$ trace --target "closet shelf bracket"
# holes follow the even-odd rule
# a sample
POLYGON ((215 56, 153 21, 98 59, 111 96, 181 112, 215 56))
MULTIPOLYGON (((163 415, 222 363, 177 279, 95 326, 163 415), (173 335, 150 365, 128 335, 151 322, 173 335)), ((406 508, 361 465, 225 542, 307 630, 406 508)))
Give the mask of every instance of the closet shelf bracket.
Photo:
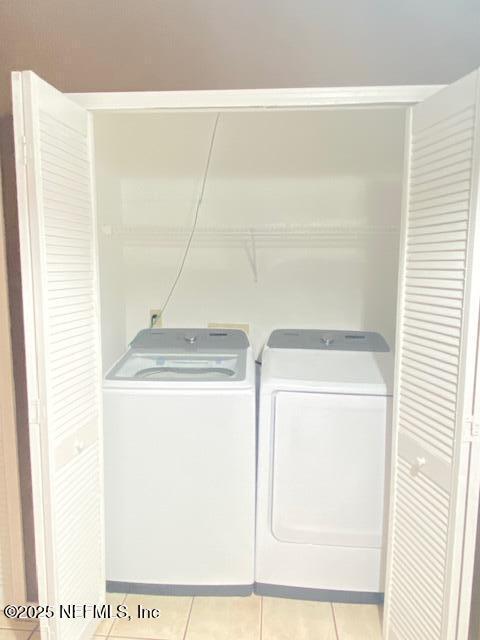
POLYGON ((257 283, 258 281, 257 259, 256 242, 254 230, 250 229, 249 235, 245 243, 245 249, 247 256, 247 258, 251 268, 254 282, 257 283))

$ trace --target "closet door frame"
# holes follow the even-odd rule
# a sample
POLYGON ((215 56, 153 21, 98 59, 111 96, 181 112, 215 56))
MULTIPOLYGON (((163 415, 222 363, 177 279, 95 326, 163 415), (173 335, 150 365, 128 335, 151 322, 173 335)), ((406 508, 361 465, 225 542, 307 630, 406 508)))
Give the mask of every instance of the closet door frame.
MULTIPOLYGON (((411 125, 411 108, 441 90, 446 85, 414 85, 406 86, 350 87, 326 88, 190 91, 175 91, 92 93, 73 93, 68 96, 83 107, 92 112, 158 111, 173 112, 235 111, 252 111, 292 109, 301 110, 328 108, 404 108, 406 130, 404 148, 405 159, 404 176, 408 176, 409 129, 411 125)), ((476 517, 478 496, 473 496, 470 491, 468 495, 469 517, 464 525, 471 535, 477 529, 476 517), (475 511, 475 518, 471 517, 475 511)), ((460 594, 460 615, 464 628, 470 611, 470 589, 462 583, 460 594)), ((473 563, 473 558, 462 557, 462 567, 473 563)), ((399 267, 404 259, 405 248, 402 244, 399 255, 399 267)), ((479 449, 474 447, 474 458, 480 458, 479 449)), ((472 576, 467 575, 464 583, 468 582, 472 576)), ((475 432, 475 425, 472 425, 472 436, 475 432)), ((404 215, 402 211, 402 226, 404 223, 404 215)))
POLYGON ((323 107, 367 107, 409 106, 422 101, 442 89, 445 85, 407 85, 399 86, 353 87, 278 89, 230 90, 108 92, 69 93, 65 95, 89 111, 126 111, 149 110, 184 111, 251 111, 267 109, 313 109, 323 107))
MULTIPOLYGON (((71 98, 83 107, 93 112, 157 111, 172 112, 235 111, 251 111, 292 109, 301 110, 328 108, 404 108, 406 133, 404 148, 405 159, 404 176, 408 176, 409 131, 411 126, 411 108, 443 89, 443 85, 379 87, 354 87, 268 90, 140 92, 70 94, 71 98)), ((474 536, 477 528, 478 495, 470 487, 477 484, 480 471, 480 448, 472 445, 471 462, 474 470, 470 469, 468 480, 470 488, 467 492, 466 519, 462 534, 468 537, 474 536)), ((466 633, 471 605, 470 587, 472 582, 473 560, 468 550, 463 550, 461 559, 462 573, 459 596, 459 633, 466 633)), ((478 377, 478 366, 479 353, 476 364, 470 361, 468 377, 478 377)), ((472 423, 471 440, 477 441, 480 425, 472 423)), ((400 272, 405 256, 405 246, 401 245, 399 256, 400 272)), ((475 345, 469 344, 467 348, 475 350, 475 345)), ((405 224, 403 211, 401 225, 405 224)), ((473 414, 478 414, 478 406, 473 414)))

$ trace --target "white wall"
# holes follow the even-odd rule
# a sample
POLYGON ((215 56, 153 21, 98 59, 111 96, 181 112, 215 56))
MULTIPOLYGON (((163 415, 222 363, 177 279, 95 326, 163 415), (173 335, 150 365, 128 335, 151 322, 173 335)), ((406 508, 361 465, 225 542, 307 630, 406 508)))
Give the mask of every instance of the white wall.
POLYGON ((2 29, 0 44, 0 114, 8 109, 10 70, 32 69, 62 91, 131 91, 177 89, 240 88, 450 83, 480 65, 480 3, 476 0, 408 0, 401 2, 370 0, 339 2, 312 0, 154 0, 78 2, 59 0, 1 0, 0 5, 0 22, 2 29))
MULTIPOLYGON (((400 108, 289 112, 224 113, 220 117, 203 204, 199 214, 198 233, 176 291, 164 315, 164 326, 204 326, 209 322, 248 322, 257 351, 274 327, 313 327, 379 330, 392 344, 394 335, 398 231, 400 211, 404 113, 400 108), (257 283, 250 266, 248 254, 237 234, 248 240, 251 229, 256 239, 257 283), (235 230, 235 236, 225 236, 226 230, 235 230)), ((214 116, 208 113, 172 114, 99 114, 95 116, 96 152, 105 366, 109 366, 139 329, 148 325, 150 309, 161 307, 177 271, 192 220, 204 170, 214 116)))

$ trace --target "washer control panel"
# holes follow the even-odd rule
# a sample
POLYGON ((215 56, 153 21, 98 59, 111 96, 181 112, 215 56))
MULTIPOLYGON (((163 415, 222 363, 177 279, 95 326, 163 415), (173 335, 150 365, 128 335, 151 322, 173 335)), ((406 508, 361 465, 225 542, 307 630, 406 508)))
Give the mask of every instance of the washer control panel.
POLYGON ((179 328, 154 328, 140 331, 130 344, 131 349, 147 349, 180 351, 186 349, 204 351, 235 351, 246 350, 249 346, 248 336, 242 331, 237 329, 231 329, 179 328))

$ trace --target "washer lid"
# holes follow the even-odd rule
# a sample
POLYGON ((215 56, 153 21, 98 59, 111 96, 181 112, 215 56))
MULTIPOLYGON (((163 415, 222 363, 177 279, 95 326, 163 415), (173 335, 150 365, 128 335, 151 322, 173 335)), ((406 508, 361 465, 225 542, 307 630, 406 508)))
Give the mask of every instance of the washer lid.
POLYGON ((217 382, 222 381, 226 382, 244 380, 246 373, 246 362, 245 353, 190 353, 164 353, 139 349, 132 349, 107 373, 106 380, 145 382, 217 382))
POLYGON ((374 332, 304 329, 282 329, 273 331, 268 341, 267 346, 271 348, 294 349, 308 349, 338 351, 357 351, 380 352, 388 352, 390 349, 384 338, 378 333, 374 332))
POLYGON ((139 332, 129 345, 133 349, 150 349, 165 352, 173 351, 190 353, 194 351, 212 352, 231 351, 242 351, 248 349, 249 343, 247 336, 243 331, 235 329, 184 328, 159 328, 157 329, 145 329, 139 332))

